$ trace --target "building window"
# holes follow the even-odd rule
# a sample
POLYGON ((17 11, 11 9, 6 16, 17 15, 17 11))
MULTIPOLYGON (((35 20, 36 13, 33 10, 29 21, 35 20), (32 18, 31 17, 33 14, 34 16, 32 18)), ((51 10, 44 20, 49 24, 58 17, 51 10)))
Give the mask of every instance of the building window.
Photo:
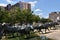
POLYGON ((59 20, 59 17, 57 17, 57 20, 59 20))

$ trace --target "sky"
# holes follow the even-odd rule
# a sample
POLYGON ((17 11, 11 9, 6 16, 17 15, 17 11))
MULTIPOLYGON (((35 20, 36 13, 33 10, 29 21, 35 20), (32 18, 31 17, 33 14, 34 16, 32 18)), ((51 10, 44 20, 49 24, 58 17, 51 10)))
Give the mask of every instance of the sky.
POLYGON ((48 18, 49 17, 49 13, 54 12, 59 12, 60 10, 60 0, 0 0, 0 6, 6 6, 8 4, 12 4, 13 5, 20 1, 30 3, 31 5, 32 12, 33 11, 35 12, 32 14, 35 14, 45 18, 48 18))

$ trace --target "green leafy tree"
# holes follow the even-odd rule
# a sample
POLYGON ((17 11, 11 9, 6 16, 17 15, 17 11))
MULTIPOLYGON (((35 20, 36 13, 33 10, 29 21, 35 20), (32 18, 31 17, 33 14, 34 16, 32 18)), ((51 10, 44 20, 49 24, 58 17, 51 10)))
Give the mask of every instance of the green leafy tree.
POLYGON ((52 22, 52 20, 51 20, 47 18, 48 19, 44 18, 42 18, 41 17, 40 22, 44 23, 48 22, 52 22))
MULTIPOLYGON (((40 17, 32 14, 31 10, 20 10, 20 8, 16 7, 11 9, 11 10, 8 11, 8 10, 3 10, 2 11, 0 10, 0 22, 9 22, 9 23, 16 23, 16 22, 19 22, 19 23, 26 23, 27 24, 27 23, 33 23, 35 21, 35 22, 38 22, 40 20, 40 17)), ((1 9, 1 8, 0 9, 1 9)))

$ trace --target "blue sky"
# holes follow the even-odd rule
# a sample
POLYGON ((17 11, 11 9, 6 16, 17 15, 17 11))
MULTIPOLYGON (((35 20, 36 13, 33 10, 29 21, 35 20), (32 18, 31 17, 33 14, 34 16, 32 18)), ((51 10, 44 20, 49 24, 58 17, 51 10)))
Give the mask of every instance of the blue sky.
POLYGON ((0 2, 0 6, 5 6, 10 3, 11 4, 13 5, 14 4, 20 1, 25 2, 27 2, 31 4, 31 7, 35 14, 38 15, 42 16, 42 17, 46 18, 50 15, 48 14, 55 11, 58 11, 56 12, 60 11, 60 0, 1 0, 0 2))

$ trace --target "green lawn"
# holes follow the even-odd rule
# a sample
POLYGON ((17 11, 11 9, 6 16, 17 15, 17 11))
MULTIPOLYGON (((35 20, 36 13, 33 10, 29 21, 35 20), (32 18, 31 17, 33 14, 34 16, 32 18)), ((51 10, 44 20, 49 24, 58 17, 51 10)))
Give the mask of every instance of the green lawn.
POLYGON ((11 36, 13 35, 10 35, 6 36, 5 40, 32 40, 33 39, 40 40, 40 39, 37 34, 33 33, 29 34, 31 35, 25 36, 27 35, 17 36, 16 34, 15 32, 14 37, 11 36))
MULTIPOLYGON (((15 32, 14 37, 11 36, 13 35, 9 36, 10 35, 6 36, 5 40, 41 40, 41 39, 37 34, 33 33, 30 34, 30 36, 23 35, 21 36, 17 36, 15 32)), ((47 40, 51 40, 53 39, 49 39, 47 40)))

